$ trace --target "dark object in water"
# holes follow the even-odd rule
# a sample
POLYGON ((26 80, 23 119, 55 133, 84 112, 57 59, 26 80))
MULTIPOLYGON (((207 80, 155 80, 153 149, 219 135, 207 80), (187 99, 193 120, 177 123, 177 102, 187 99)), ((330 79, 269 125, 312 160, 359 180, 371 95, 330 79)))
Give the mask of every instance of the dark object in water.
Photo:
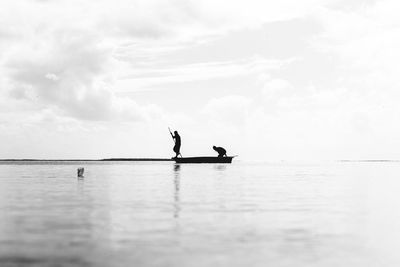
POLYGON ((77 176, 79 177, 83 177, 84 171, 84 169, 85 168, 81 167, 77 169, 77 176))
POLYGON ((171 158, 177 163, 231 163, 234 156, 229 156, 225 157, 179 157, 171 158))

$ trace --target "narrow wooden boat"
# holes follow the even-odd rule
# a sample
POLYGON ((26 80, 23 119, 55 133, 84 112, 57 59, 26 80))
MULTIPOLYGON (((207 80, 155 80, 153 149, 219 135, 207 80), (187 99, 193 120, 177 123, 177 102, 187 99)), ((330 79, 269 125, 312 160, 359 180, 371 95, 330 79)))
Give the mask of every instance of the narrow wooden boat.
POLYGON ((177 163, 231 163, 234 156, 230 156, 226 157, 185 157, 171 158, 177 163))

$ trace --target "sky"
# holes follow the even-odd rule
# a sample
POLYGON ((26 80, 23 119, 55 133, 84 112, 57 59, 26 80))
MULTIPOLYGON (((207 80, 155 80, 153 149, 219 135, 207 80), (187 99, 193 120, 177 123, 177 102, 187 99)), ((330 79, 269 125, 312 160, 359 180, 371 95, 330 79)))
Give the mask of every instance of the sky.
POLYGON ((400 133, 399 80, 400 60, 400 29, 399 2, 392 0, 279 0, 229 0, 112 0, 83 1, 71 0, 1 0, 0 8, 0 158, 40 158, 51 159, 127 157, 173 157, 173 142, 167 128, 179 131, 182 138, 182 156, 213 155, 212 145, 223 146, 230 155, 239 155, 240 159, 274 161, 285 160, 400 159, 400 133))

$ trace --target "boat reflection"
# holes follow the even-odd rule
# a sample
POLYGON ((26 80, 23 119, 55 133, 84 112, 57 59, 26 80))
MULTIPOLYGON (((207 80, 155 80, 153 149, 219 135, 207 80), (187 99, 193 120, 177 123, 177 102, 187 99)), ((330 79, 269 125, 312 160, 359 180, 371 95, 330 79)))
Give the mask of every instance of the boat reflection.
POLYGON ((225 171, 227 169, 227 165, 225 164, 217 164, 213 166, 215 170, 221 171, 225 171))

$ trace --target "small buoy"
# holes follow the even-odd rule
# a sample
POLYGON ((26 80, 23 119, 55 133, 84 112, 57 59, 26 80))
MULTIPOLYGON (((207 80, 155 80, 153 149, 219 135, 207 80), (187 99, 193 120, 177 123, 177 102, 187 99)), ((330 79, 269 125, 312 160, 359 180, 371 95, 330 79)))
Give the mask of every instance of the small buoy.
POLYGON ((83 177, 84 171, 84 169, 85 168, 81 167, 77 169, 77 176, 79 177, 83 177))

